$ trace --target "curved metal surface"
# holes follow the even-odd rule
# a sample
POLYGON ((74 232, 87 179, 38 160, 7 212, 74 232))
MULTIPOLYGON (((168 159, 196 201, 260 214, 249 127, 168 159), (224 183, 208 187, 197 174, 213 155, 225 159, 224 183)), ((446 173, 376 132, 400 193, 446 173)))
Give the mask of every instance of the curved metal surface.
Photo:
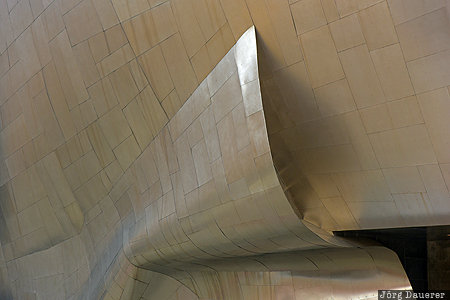
MULTIPOLYGON (((149 188, 150 197, 143 196, 145 210, 140 210, 135 222, 130 229, 125 229, 128 238, 126 252, 134 264, 161 271, 172 268, 184 270, 190 265, 217 258, 247 256, 263 253, 304 249, 321 248, 332 245, 314 234, 297 217, 284 194, 273 165, 266 129, 259 84, 255 30, 251 27, 199 86, 168 124, 135 162, 141 178, 152 178, 137 188, 142 192, 149 188), (162 189, 152 202, 151 196, 153 183, 161 183, 162 189)), ((327 233, 329 241, 334 240, 331 234, 327 233)), ((336 240, 335 244, 346 244, 336 240)))
POLYGON ((384 248, 357 245, 332 236, 331 230, 362 229, 441 224, 450 223, 448 142, 449 58, 449 1, 414 1, 405 5, 403 0, 382 1, 192 0, 72 0, 0 0, 0 299, 311 299, 372 297, 377 288, 409 288, 408 280, 395 254, 384 248))
MULTIPOLYGON (((351 245, 310 224, 303 224, 290 205, 280 184, 273 164, 266 128, 259 83, 255 29, 250 28, 199 86, 169 122, 154 138, 111 189, 109 197, 120 210, 115 219, 102 219, 113 228, 101 243, 86 244, 86 230, 48 249, 21 256, 8 262, 8 274, 15 289, 5 290, 6 295, 13 292, 19 297, 56 298, 167 299, 171 298, 186 299, 262 299, 302 297, 307 294, 314 298, 371 296, 380 288, 407 288, 409 284, 396 255, 383 248, 354 249, 351 245), (53 284, 62 281, 66 284, 65 289, 52 289, 53 284), (67 289, 75 283, 79 282, 79 288, 68 294, 67 289), (359 283, 348 287, 357 277, 359 283), (324 249, 332 247, 345 247, 340 249, 324 249)), ((42 159, 42 167, 49 176, 55 176, 51 155, 42 159)), ((89 231, 101 230, 102 223, 95 223, 88 227, 89 231)), ((107 204, 103 203, 102 210, 107 210, 107 204)))

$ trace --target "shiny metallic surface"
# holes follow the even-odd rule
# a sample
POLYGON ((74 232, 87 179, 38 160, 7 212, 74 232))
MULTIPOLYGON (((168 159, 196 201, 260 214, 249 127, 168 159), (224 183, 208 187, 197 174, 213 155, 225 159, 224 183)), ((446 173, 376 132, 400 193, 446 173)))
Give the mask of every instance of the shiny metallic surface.
MULTIPOLYGON (((408 282, 396 256, 383 248, 370 248, 359 250, 325 232, 327 239, 323 239, 304 225, 294 212, 278 180, 271 156, 259 86, 255 30, 251 27, 199 86, 188 100, 139 156, 128 171, 114 186, 109 195, 116 205, 129 207, 118 212, 121 221, 103 246, 93 243, 92 247, 103 250, 101 255, 92 257, 83 241, 83 233, 46 250, 10 261, 9 270, 14 266, 18 275, 15 281, 21 292, 48 297, 64 298, 64 291, 46 290, 44 283, 39 283, 43 275, 34 261, 48 264, 43 266, 52 282, 74 276, 82 285, 71 297, 114 298, 120 290, 121 299, 160 299, 160 294, 183 293, 195 299, 261 299, 302 297, 307 294, 320 298, 332 295, 348 297, 371 296, 381 287, 408 288, 408 282), (35 292, 21 286, 31 281, 36 288, 45 288, 35 292), (155 281, 163 285, 162 291, 153 291, 155 281), (362 283, 352 287, 346 286, 357 278, 362 283)), ((43 162, 46 171, 52 164, 50 157, 43 162)), ((100 223, 90 230, 99 230, 100 223)), ((69 285, 72 280, 64 279, 69 285)))
POLYGON ((411 289, 410 283, 395 253, 381 246, 363 244, 334 236, 331 231, 450 224, 448 134, 449 90, 449 1, 426 2, 413 0, 407 9, 403 1, 302 0, 298 1, 250 0, 209 1, 74 0, 0 0, 0 299, 376 299, 377 289, 411 289))

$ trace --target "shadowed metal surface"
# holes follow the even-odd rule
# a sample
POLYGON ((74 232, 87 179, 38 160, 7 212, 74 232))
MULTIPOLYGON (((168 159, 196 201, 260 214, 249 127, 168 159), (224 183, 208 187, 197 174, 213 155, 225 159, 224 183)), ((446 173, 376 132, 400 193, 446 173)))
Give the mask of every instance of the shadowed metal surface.
MULTIPOLYGON (((105 218, 81 227, 81 232, 60 241, 48 249, 25 248, 25 254, 11 252, 18 257, 7 262, 9 285, 5 290, 5 298, 62 299, 265 299, 323 298, 348 299, 355 297, 375 297, 377 289, 398 288, 410 288, 409 283, 398 259, 394 253, 382 247, 367 247, 358 249, 352 244, 300 219, 286 197, 274 167, 266 128, 259 81, 255 30, 251 27, 199 86, 175 115, 161 130, 112 187, 107 196, 118 209, 113 218, 105 218), (105 229, 105 225, 110 228, 100 243, 86 238, 87 233, 105 229)), ((51 177, 59 173, 55 156, 49 155, 44 158, 40 167, 51 177)), ((93 192, 85 191, 79 207, 84 210, 91 205, 86 197, 93 192)), ((113 208, 108 202, 100 202, 103 213, 113 208)), ((65 183, 54 187, 56 193, 64 193, 65 183)), ((4 248, 3 255, 14 249, 4 248)))
POLYGON ((410 286, 395 254, 378 246, 357 245, 333 236, 330 231, 450 224, 450 130, 450 58, 449 0, 0 0, 0 299, 283 299, 372 297, 376 288, 401 288, 410 286))

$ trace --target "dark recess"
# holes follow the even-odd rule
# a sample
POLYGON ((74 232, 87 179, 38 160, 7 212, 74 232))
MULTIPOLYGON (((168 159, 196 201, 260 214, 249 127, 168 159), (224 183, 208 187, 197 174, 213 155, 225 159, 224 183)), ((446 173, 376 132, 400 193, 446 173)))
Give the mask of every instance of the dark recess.
POLYGON ((412 286, 415 291, 438 290, 450 290, 450 226, 434 226, 432 227, 418 227, 370 230, 340 231, 334 232, 337 236, 339 236, 355 239, 368 239, 373 240, 386 247, 396 252, 403 266, 412 286))

